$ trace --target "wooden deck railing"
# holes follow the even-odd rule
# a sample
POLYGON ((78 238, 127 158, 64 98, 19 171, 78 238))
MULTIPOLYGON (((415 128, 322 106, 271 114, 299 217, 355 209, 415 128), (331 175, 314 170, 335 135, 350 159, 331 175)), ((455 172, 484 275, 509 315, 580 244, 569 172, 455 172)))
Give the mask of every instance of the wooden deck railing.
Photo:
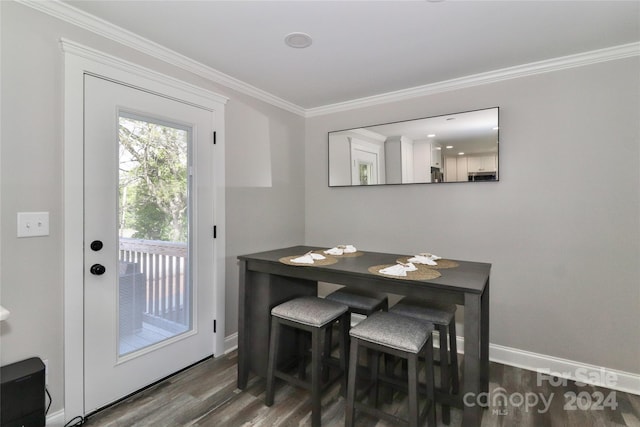
POLYGON ((188 327, 191 297, 187 283, 188 278, 187 257, 188 252, 186 243, 180 243, 124 238, 120 238, 120 262, 126 266, 133 266, 131 273, 140 274, 145 284, 143 309, 144 320, 166 329, 177 323, 188 327))

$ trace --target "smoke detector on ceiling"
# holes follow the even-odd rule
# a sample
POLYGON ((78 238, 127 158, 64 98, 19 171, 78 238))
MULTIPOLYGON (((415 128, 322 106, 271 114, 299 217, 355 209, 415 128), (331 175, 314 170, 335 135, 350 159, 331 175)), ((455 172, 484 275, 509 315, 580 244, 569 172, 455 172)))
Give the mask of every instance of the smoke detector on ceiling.
POLYGON ((309 47, 312 43, 312 39, 308 34, 299 32, 294 32, 289 34, 285 38, 285 43, 289 46, 293 48, 304 48, 309 47))

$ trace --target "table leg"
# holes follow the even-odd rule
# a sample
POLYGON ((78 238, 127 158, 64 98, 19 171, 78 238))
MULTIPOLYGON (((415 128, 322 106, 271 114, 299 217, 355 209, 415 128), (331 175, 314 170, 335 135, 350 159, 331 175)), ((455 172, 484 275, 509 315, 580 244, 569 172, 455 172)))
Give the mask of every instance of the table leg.
POLYGON ((481 388, 482 392, 488 393, 489 389, 489 378, 490 374, 489 369, 489 346, 490 342, 489 337, 490 322, 489 315, 489 297, 490 293, 489 278, 487 278, 486 286, 481 298, 481 340, 480 344, 481 382, 481 388))
POLYGON ((246 261, 240 259, 239 270, 239 282, 238 333, 238 370, 237 387, 242 390, 246 388, 248 380, 248 370, 249 370, 247 354, 248 346, 248 341, 246 325, 247 302, 246 283, 246 261))
POLYGON ((482 334, 481 319, 482 321, 481 295, 477 294, 466 293, 464 307, 465 311, 464 316, 464 370, 462 394, 463 402, 463 426, 480 426, 482 415, 482 409, 477 403, 478 396, 481 391, 481 384, 482 372, 481 359, 482 353, 480 340, 482 334))

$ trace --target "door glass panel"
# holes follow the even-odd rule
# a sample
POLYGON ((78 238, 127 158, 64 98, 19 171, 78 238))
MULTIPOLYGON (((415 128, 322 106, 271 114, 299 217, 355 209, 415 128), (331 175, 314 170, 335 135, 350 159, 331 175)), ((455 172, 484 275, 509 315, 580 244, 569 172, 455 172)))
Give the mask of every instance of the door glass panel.
POLYGON ((119 206, 118 210, 119 248, 119 269, 118 316, 119 356, 123 356, 170 339, 192 329, 192 291, 189 254, 190 191, 189 158, 191 130, 183 126, 120 111, 119 118, 119 206))
POLYGON ((369 185, 369 177, 371 173, 372 165, 373 164, 369 163, 360 162, 359 165, 359 171, 360 185, 369 185))

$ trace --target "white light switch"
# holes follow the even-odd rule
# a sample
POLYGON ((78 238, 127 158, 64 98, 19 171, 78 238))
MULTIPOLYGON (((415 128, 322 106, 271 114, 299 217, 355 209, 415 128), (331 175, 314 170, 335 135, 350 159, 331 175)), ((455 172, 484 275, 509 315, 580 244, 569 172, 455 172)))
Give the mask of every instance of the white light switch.
POLYGON ((24 237, 49 236, 49 212, 19 212, 17 215, 17 237, 24 237))

